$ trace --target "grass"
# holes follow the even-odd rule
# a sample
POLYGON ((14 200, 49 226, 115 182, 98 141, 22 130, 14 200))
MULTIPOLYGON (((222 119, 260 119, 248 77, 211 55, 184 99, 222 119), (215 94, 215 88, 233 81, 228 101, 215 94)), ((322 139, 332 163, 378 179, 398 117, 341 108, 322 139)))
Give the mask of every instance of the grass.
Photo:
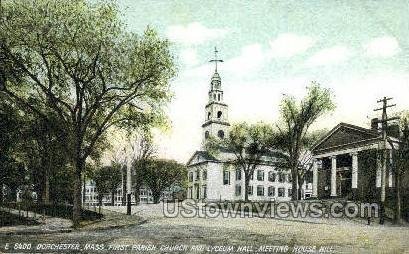
POLYGON ((8 226, 27 225, 38 225, 39 223, 33 220, 18 216, 4 211, 0 211, 0 226, 8 226))

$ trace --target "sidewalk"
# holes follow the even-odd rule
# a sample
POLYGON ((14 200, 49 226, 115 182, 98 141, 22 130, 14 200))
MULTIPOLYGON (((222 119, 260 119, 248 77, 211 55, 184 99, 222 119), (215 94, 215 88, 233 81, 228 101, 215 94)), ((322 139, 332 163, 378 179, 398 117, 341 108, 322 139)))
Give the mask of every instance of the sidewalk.
MULTIPOLYGON (((24 225, 12 226, 0 227, 0 235, 11 235, 18 234, 22 235, 27 234, 44 234, 64 232, 72 232, 72 224, 71 220, 60 218, 47 216, 29 211, 21 211, 21 214, 24 214, 24 216, 37 221, 42 224, 29 226, 24 225)), ((19 210, 0 207, 0 210, 14 214, 19 216, 19 210)))

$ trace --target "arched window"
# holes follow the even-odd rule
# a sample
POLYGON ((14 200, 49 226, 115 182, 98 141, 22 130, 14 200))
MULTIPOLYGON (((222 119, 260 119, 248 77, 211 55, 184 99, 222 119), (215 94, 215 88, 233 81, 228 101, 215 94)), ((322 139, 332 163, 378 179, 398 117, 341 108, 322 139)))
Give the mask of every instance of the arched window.
POLYGON ((222 114, 222 111, 218 111, 217 114, 217 118, 221 118, 222 114))
POLYGON ((205 131, 205 139, 208 139, 209 137, 209 131, 205 131))
POLYGON ((219 130, 218 133, 218 137, 222 139, 224 138, 224 131, 223 130, 219 130))
POLYGON ((213 97, 215 101, 216 99, 216 94, 213 94, 213 97))
POLYGON ((218 100, 219 102, 221 97, 219 93, 218 95, 218 100))
POLYGON ((208 112, 208 116, 207 119, 210 119, 211 115, 211 112, 208 112))

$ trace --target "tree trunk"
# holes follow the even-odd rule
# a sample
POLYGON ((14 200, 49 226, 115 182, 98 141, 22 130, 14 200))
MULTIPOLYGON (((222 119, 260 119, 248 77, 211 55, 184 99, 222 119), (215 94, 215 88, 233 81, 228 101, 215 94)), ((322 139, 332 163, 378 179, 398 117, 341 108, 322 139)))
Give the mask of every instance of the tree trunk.
POLYGON ((84 160, 80 159, 77 159, 76 164, 76 166, 74 178, 74 182, 73 209, 73 221, 74 227, 78 227, 80 222, 81 217, 82 201, 81 189, 82 187, 82 172, 85 164, 84 160))
POLYGON ((111 205, 114 206, 115 204, 115 190, 112 190, 111 193, 111 205))
POLYGON ((396 175, 396 196, 395 212, 394 223, 396 224, 400 224, 402 223, 401 208, 401 193, 400 195, 401 189, 401 176, 398 172, 396 175))
POLYGON ((154 191, 156 192, 152 192, 153 198, 153 200, 154 204, 158 204, 160 200, 160 191, 154 191))
POLYGON ((294 165, 291 169, 292 181, 292 195, 291 199, 294 201, 298 200, 298 196, 297 179, 297 167, 295 166, 294 165))
POLYGON ((4 200, 4 185, 1 181, 0 186, 0 204, 3 204, 4 200))
POLYGON ((49 174, 48 166, 46 166, 44 174, 44 183, 42 196, 42 200, 43 204, 48 205, 50 202, 50 193, 49 174))
POLYGON ((135 198, 135 205, 138 205, 140 200, 140 185, 138 181, 138 179, 135 184, 135 190, 134 192, 135 196, 134 194, 135 198))
POLYGON ((122 205, 125 206, 126 204, 126 197, 127 199, 126 195, 127 193, 126 174, 126 168, 124 167, 122 167, 122 196, 122 205))
POLYGON ((249 183, 250 179, 250 175, 245 173, 245 184, 244 193, 245 191, 244 195, 245 199, 244 197, 245 202, 248 202, 249 201, 248 197, 249 183))
POLYGON ((298 173, 297 175, 297 179, 298 183, 297 187, 298 195, 298 200, 302 200, 303 199, 302 196, 303 198, 302 191, 303 179, 298 173))
POLYGON ((86 183, 85 174, 83 178, 83 182, 82 185, 83 183, 82 190, 83 190, 82 193, 82 201, 83 205, 85 203, 86 193, 86 183))

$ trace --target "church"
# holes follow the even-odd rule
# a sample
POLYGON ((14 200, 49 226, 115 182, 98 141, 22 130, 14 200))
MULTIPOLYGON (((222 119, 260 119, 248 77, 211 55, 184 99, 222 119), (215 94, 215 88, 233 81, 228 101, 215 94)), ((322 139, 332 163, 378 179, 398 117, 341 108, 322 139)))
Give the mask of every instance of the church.
MULTIPOLYGON (((196 200, 211 201, 233 201, 244 200, 245 193, 244 174, 243 170, 235 167, 231 162, 234 158, 234 154, 227 151, 221 151, 216 155, 212 155, 203 149, 205 142, 211 136, 221 139, 228 138, 230 126, 228 115, 228 106, 224 99, 224 94, 222 86, 222 81, 217 69, 217 62, 223 62, 217 59, 217 50, 215 50, 215 59, 210 61, 215 63, 215 70, 211 78, 208 96, 208 101, 204 108, 204 121, 202 125, 202 150, 195 151, 187 163, 188 171, 188 179, 187 198, 196 200)), ((279 170, 274 165, 275 158, 265 158, 256 169, 253 176, 251 178, 248 193, 249 200, 256 201, 267 201, 273 199, 281 201, 286 201, 291 199, 292 186, 289 174, 279 170)), ((312 185, 308 184, 303 187, 304 197, 312 195, 312 185)))

